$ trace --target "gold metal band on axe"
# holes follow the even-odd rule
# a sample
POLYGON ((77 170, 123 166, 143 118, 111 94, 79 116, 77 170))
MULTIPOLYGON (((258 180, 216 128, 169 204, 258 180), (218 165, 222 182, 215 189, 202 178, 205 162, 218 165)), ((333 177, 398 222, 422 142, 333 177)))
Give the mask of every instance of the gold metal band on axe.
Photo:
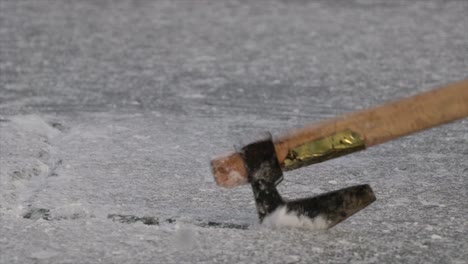
POLYGON ((282 166, 285 171, 291 170, 328 160, 354 152, 366 149, 364 137, 360 134, 348 129, 343 131, 342 131, 320 139, 314 140, 298 146, 290 150, 287 155, 282 166))

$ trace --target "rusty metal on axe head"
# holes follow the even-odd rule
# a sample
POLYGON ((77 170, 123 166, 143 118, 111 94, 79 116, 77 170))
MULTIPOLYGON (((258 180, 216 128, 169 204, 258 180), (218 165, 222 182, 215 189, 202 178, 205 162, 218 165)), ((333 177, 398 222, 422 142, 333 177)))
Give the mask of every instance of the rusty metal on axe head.
POLYGON ((245 161, 249 176, 249 180, 252 186, 258 214, 261 221, 278 207, 284 203, 275 186, 283 179, 283 174, 279 163, 276 157, 274 145, 269 134, 265 139, 254 142, 247 145, 242 148, 241 153, 245 161))
POLYGON ((318 217, 322 218, 324 224, 322 228, 329 228, 334 226, 375 201, 375 196, 369 185, 360 185, 354 186, 308 198, 289 201, 283 199, 275 186, 280 183, 283 178, 282 170, 277 158, 273 141, 269 133, 268 136, 243 147, 240 152, 245 162, 249 176, 249 181, 252 187, 258 214, 261 224, 266 217, 272 214, 277 210, 284 208, 286 214, 295 216, 299 219, 308 219, 312 221, 318 217))

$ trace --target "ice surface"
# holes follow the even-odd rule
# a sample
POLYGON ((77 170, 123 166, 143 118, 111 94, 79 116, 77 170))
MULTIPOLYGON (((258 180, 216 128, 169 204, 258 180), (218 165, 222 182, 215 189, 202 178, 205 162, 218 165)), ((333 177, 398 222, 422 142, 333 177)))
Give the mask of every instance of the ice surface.
POLYGON ((369 207, 329 230, 322 232, 293 228, 259 228, 252 192, 249 186, 226 190, 215 185, 208 162, 213 155, 227 152, 247 135, 252 136, 268 131, 277 135, 289 128, 412 94, 446 83, 468 77, 467 1, 420 1, 383 3, 370 1, 243 1, 231 3, 190 1, 38 1, 0 1, 0 263, 406 263, 465 263, 468 258, 467 189, 468 121, 464 120, 331 161, 287 173, 278 188, 284 198, 297 199, 357 184, 370 183, 378 199, 369 207))

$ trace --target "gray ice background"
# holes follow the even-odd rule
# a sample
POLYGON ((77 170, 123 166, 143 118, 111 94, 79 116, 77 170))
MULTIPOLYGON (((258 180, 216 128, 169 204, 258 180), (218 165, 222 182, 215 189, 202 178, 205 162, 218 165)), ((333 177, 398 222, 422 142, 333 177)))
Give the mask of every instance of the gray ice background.
POLYGON ((246 186, 230 190, 219 188, 213 181, 208 164, 212 156, 228 151, 245 137, 269 131, 276 135, 294 127, 425 91, 446 83, 468 78, 468 1, 306 1, 300 0, 214 1, 192 0, 158 1, 0 1, 0 263, 388 263, 468 263, 468 120, 463 120, 404 138, 355 154, 287 173, 279 191, 287 198, 305 197, 357 184, 370 183, 379 199, 369 207, 330 230, 321 232, 293 229, 265 229, 258 226, 251 190, 246 186), (109 214, 160 218, 160 225, 146 225, 141 222, 123 223, 107 218, 109 214), (209 221, 229 224, 223 227, 202 226, 209 221), (231 227, 249 225, 246 230, 231 227), (163 222, 167 218, 176 219, 173 223, 163 222))

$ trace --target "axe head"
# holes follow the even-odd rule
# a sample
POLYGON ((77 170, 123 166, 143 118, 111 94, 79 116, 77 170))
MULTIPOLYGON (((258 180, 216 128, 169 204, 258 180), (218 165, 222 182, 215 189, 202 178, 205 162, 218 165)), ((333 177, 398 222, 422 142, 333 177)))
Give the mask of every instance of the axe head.
POLYGON ((290 201, 284 200, 278 192, 276 186, 283 180, 283 175, 281 167, 277 159, 274 145, 270 133, 266 137, 258 141, 248 144, 242 148, 240 152, 245 162, 249 178, 253 191, 260 223, 271 226, 292 226, 301 228, 316 229, 327 229, 334 226, 375 201, 375 195, 369 185, 360 185, 354 186, 308 198, 290 201))

